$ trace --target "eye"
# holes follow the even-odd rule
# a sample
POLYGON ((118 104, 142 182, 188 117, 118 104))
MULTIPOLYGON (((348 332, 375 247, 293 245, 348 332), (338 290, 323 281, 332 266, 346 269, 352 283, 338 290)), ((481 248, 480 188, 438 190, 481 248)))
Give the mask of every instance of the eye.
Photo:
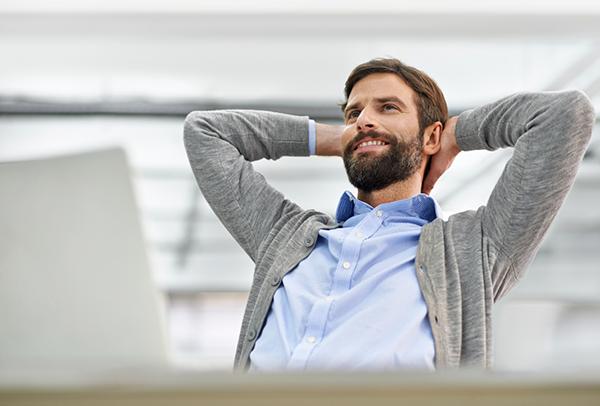
POLYGON ((385 104, 384 106, 383 104, 383 109, 386 110, 398 110, 397 106, 396 106, 393 104, 385 104))
POLYGON ((359 116, 360 112, 361 111, 355 110, 351 110, 351 111, 347 113, 347 117, 348 121, 350 119, 357 118, 359 116))

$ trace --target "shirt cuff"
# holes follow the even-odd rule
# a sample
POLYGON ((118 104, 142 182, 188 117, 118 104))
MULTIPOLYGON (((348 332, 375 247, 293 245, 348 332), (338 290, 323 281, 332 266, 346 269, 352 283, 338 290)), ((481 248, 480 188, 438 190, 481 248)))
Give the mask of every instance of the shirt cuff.
POLYGON ((316 155, 316 125, 314 120, 310 119, 309 118, 308 133, 308 141, 309 155, 316 155))

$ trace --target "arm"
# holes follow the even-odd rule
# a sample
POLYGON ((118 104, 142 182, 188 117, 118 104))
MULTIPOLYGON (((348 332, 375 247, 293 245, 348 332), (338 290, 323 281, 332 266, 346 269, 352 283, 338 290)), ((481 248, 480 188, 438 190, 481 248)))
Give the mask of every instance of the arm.
POLYGON ((240 245, 255 262, 257 258, 262 244, 277 221, 285 215, 291 215, 302 211, 298 206, 284 198, 282 194, 270 186, 261 174, 254 170, 251 162, 264 158, 276 160, 282 156, 308 156, 308 118, 268 112, 230 110, 232 111, 200 111, 190 113, 185 120, 184 131, 184 142, 189 160, 198 184, 204 196, 217 216, 240 245))
POLYGON ((528 264, 533 258, 546 232, 572 185, 579 165, 590 139, 595 116, 591 103, 583 93, 576 91, 559 92, 527 93, 514 95, 461 114, 455 123, 455 145, 464 151, 479 149, 495 150, 499 148, 514 147, 514 151, 491 195, 483 211, 482 230, 485 245, 489 247, 484 258, 491 272, 495 299, 506 293, 522 275, 528 264))

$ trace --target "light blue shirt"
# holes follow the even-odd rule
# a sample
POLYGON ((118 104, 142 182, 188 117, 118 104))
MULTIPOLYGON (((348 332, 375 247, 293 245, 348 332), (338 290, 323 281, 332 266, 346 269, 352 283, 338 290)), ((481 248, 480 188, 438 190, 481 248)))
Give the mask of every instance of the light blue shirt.
POLYGON ((336 216, 342 227, 330 230, 320 230, 316 244, 311 254, 286 275, 275 294, 265 325, 250 355, 252 371, 322 369, 366 370, 388 370, 409 368, 434 369, 434 345, 426 307, 417 279, 414 264, 419 237, 423 226, 440 215, 439 207, 431 197, 421 194, 409 199, 382 204, 375 208, 357 199, 349 192, 345 192, 339 203, 336 216))

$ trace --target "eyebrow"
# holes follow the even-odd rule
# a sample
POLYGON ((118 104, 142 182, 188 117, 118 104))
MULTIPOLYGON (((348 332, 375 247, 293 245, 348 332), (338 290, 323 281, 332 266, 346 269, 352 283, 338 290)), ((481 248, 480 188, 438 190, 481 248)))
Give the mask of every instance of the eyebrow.
MULTIPOLYGON (((408 109, 407 105, 399 98, 395 96, 391 96, 387 97, 375 98, 375 101, 381 104, 383 103, 390 102, 394 102, 398 104, 404 109, 408 109)), ((347 106, 344 110, 344 115, 346 115, 348 111, 355 108, 361 104, 357 102, 347 106)))

